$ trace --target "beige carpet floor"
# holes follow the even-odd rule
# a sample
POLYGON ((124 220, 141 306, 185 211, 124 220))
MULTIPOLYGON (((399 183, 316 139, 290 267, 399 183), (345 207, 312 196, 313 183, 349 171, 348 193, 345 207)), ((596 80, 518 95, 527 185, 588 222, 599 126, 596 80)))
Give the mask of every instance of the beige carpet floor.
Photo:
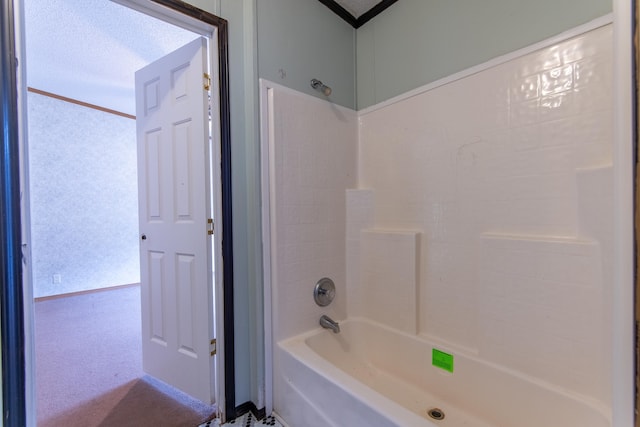
POLYGON ((38 427, 194 427, 212 418, 215 413, 215 406, 207 405, 143 373, 141 363, 140 286, 130 286, 77 295, 39 301, 35 303, 37 417, 38 427))

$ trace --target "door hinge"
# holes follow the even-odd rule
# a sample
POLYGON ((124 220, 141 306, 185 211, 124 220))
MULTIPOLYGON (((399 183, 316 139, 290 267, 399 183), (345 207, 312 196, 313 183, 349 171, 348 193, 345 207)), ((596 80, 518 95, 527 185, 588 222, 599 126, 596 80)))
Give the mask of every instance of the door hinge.
POLYGON ((203 74, 204 82, 204 89, 205 91, 209 91, 211 86, 211 78, 209 74, 205 73, 203 74))
POLYGON ((209 235, 213 235, 214 233, 214 226, 213 219, 209 218, 207 221, 208 227, 207 234, 209 235))
POLYGON ((213 356, 217 354, 217 347, 216 340, 215 338, 210 340, 210 355, 213 356))

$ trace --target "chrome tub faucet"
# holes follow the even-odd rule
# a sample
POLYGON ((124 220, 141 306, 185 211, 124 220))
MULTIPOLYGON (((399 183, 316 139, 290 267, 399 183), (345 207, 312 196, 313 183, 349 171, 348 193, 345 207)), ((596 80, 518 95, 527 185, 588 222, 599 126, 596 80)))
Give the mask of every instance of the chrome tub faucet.
POLYGON ((319 323, 322 327, 326 329, 330 329, 335 333, 339 333, 340 331, 339 323, 334 321, 329 317, 326 315, 322 315, 319 321, 319 323))

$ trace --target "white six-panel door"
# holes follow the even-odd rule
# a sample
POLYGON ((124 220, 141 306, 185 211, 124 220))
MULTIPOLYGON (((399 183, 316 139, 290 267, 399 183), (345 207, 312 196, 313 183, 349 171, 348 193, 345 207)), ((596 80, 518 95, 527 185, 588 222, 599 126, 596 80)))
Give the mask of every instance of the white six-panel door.
POLYGON ((208 114, 208 92, 205 88, 204 75, 207 71, 207 39, 200 38, 136 72, 136 99, 138 158, 140 247, 142 311, 143 367, 145 372, 207 403, 214 402, 213 327, 212 239, 208 232, 211 226, 207 221, 211 217, 210 148, 208 114))

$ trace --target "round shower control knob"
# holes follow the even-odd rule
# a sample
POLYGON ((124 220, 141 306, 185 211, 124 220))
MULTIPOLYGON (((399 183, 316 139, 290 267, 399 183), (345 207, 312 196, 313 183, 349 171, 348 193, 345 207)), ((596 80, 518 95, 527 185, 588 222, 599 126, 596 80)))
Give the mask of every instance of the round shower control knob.
POLYGON ((317 305, 323 307, 329 305, 333 300, 335 296, 335 285, 333 281, 329 278, 321 278, 316 284, 314 288, 314 299, 317 305))

